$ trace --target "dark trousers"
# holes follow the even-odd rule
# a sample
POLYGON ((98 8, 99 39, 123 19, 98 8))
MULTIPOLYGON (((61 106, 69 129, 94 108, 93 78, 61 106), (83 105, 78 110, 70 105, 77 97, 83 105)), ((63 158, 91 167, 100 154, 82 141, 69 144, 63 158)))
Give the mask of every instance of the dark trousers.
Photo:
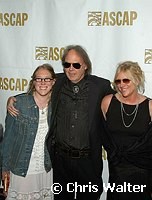
POLYGON ((91 160, 89 157, 77 158, 73 158, 56 153, 54 162, 53 167, 53 182, 55 183, 59 183, 62 188, 62 190, 59 194, 55 194, 54 197, 55 200, 75 200, 73 199, 82 200, 89 200, 87 199, 93 200, 97 200, 99 199, 102 192, 102 178, 97 176, 93 168, 91 160))

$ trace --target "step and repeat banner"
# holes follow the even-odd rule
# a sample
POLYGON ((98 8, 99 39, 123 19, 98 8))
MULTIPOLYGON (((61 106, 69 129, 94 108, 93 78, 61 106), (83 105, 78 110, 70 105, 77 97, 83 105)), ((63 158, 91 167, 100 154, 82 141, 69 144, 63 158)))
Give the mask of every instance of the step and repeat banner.
MULTIPOLYGON (((75 0, 30 0, 26 1, 22 0, 0 0, 0 122, 4 127, 6 112, 6 104, 8 97, 19 93, 26 92, 31 75, 37 66, 44 63, 51 63, 57 73, 63 71, 61 64, 61 57, 65 46, 72 44, 82 45, 87 51, 93 64, 93 74, 106 78, 112 81, 117 64, 123 61, 130 60, 138 62, 144 71, 146 78, 146 88, 145 95, 152 97, 152 11, 151 13, 152 4, 151 0, 75 0)), ((107 177, 107 168, 106 155, 103 151, 104 164, 105 166, 104 176, 107 177)), ((103 194, 102 199, 105 198, 103 194)))

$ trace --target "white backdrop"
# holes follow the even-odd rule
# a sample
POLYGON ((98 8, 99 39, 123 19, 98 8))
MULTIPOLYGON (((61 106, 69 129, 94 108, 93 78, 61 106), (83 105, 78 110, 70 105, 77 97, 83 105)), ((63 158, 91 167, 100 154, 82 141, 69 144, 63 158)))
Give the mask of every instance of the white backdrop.
MULTIPOLYGON (((0 0, 0 121, 4 126, 4 121, 6 114, 6 102, 8 97, 22 92, 26 91, 29 80, 35 68, 42 63, 49 63, 53 65, 56 72, 62 72, 62 68, 60 60, 64 46, 71 44, 78 44, 83 46, 87 51, 92 61, 93 67, 93 74, 106 78, 112 81, 116 66, 120 62, 128 60, 137 61, 145 72, 146 78, 146 88, 145 95, 152 97, 152 35, 152 14, 151 10, 152 6, 152 0, 78 0, 31 0, 27 1, 21 0, 0 0)), ((107 164, 104 160, 104 170, 105 178, 107 175, 107 164)), ((106 197, 102 195, 102 200, 106 197)))

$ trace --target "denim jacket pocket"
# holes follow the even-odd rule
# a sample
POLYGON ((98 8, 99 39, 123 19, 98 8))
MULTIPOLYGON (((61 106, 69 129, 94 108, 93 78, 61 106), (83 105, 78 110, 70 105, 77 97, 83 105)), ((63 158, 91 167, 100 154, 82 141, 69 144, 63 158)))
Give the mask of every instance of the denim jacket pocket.
POLYGON ((16 126, 18 130, 18 133, 23 135, 24 134, 29 134, 29 132, 34 130, 34 133, 36 128, 37 128, 36 123, 37 125, 37 120, 39 120, 35 117, 31 117, 30 115, 20 114, 16 119, 16 126))

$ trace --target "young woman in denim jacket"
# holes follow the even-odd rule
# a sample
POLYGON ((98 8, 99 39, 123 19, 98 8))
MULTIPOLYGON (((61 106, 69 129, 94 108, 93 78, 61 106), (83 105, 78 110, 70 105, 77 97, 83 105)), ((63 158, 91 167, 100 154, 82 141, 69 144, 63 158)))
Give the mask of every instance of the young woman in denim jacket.
POLYGON ((45 145, 45 138, 48 131, 51 115, 51 106, 50 99, 52 91, 52 88, 55 82, 55 74, 53 69, 51 65, 47 64, 44 64, 38 67, 37 67, 32 76, 32 80, 30 81, 29 88, 27 93, 17 95, 15 104, 17 109, 18 109, 20 114, 15 117, 7 113, 5 124, 5 128, 3 144, 3 163, 2 170, 3 180, 6 175, 10 183, 9 184, 7 199, 9 200, 12 199, 41 199, 39 200, 45 199, 49 200, 53 199, 53 195, 51 191, 51 186, 53 182, 52 177, 51 163, 49 155, 47 149, 45 145))

